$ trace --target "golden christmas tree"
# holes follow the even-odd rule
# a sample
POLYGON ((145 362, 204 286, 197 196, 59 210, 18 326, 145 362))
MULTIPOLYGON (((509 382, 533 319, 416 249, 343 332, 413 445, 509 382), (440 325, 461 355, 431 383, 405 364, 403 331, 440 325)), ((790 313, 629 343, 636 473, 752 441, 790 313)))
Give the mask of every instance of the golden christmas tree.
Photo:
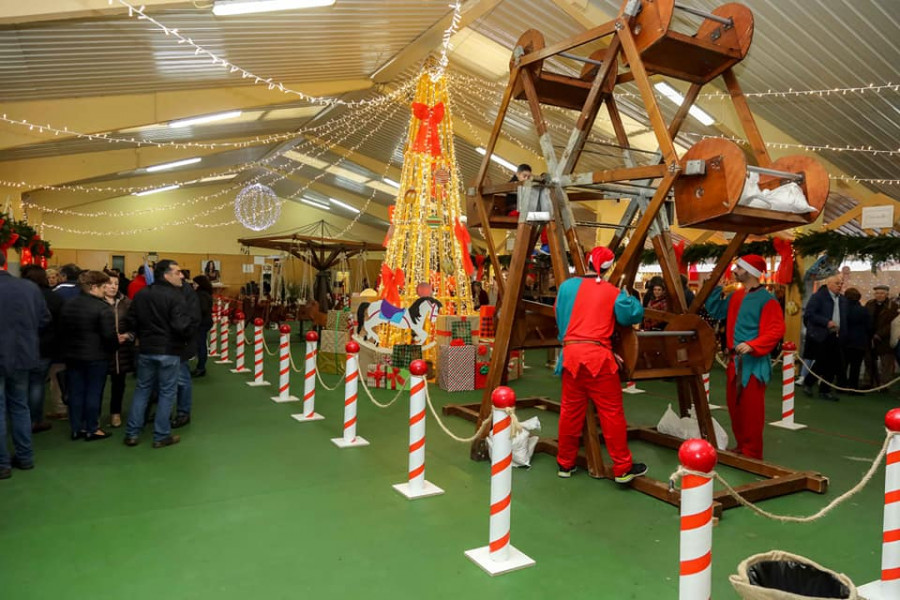
POLYGON ((460 218, 460 185, 453 140, 453 130, 446 79, 443 75, 436 78, 425 69, 418 80, 410 121, 398 196, 392 214, 392 226, 382 270, 381 297, 391 303, 407 307, 420 296, 431 295, 442 303, 441 315, 466 315, 474 313, 469 280, 473 271, 470 255, 468 231, 460 218))

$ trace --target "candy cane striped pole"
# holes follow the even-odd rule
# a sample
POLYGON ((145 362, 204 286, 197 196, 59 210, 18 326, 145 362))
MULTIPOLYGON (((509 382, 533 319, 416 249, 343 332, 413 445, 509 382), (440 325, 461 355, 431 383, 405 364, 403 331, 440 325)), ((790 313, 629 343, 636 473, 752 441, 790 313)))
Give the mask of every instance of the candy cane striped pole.
POLYGON ((282 324, 279 329, 280 335, 279 386, 279 394, 271 398, 274 402, 281 403, 298 401, 300 399, 290 394, 290 362, 291 358, 290 353, 290 335, 291 329, 288 324, 282 324))
POLYGON ((210 332, 208 355, 210 357, 218 356, 218 335, 220 312, 218 305, 214 307, 212 312, 213 322, 210 332))
POLYGON ((264 347, 263 332, 264 320, 257 317, 254 321, 254 380, 246 383, 249 387, 269 386, 271 384, 263 379, 264 375, 263 371, 264 363, 264 347))
POLYGON ((251 371, 245 367, 245 339, 244 335, 245 323, 245 315, 241 312, 235 312, 236 328, 236 357, 235 355, 236 368, 229 370, 233 373, 244 373, 251 371))
POLYGON ((315 400, 317 344, 319 337, 315 331, 309 331, 306 335, 305 373, 304 386, 303 408, 302 413, 292 414, 291 417, 298 421, 305 422, 325 419, 322 415, 315 412, 315 400))
POLYGON ((703 381, 704 389, 706 397, 707 404, 710 410, 715 410, 724 408, 722 406, 710 403, 710 373, 703 373, 703 381))
POLYGON ((636 387, 636 383, 633 381, 627 381, 626 386, 622 391, 629 394, 638 394, 643 393, 646 391, 636 387))
POLYGON ((782 419, 778 421, 770 423, 770 425, 784 429, 795 430, 806 429, 806 425, 795 422, 795 379, 794 356, 797 349, 796 345, 791 342, 785 342, 782 347, 783 351, 783 362, 782 366, 783 378, 783 388, 782 419))
POLYGON ((492 392, 492 440, 491 497, 489 530, 490 534, 488 546, 466 551, 465 555, 492 576, 535 565, 535 561, 510 545, 511 486, 512 482, 512 417, 505 409, 514 409, 516 397, 513 390, 505 386, 500 386, 492 392))
POLYGON ((408 482, 393 485, 394 489, 408 498, 412 499, 443 494, 444 490, 425 480, 426 384, 427 364, 422 360, 413 360, 410 365, 410 414, 409 457, 408 482))
POLYGON ((229 337, 229 319, 226 311, 220 316, 220 339, 221 347, 220 360, 216 361, 216 364, 230 364, 231 362, 229 355, 230 351, 229 350, 230 342, 229 337))
POLYGON ((701 439, 692 439, 682 443, 678 454, 680 462, 683 467, 702 474, 687 474, 682 478, 680 507, 681 511, 679 600, 708 600, 711 596, 711 578, 713 507, 713 485, 711 474, 717 462, 716 449, 708 442, 701 439))
POLYGON ((886 456, 885 497, 881 570, 881 578, 857 589, 860 596, 872 600, 884 600, 900 598, 900 408, 895 408, 888 412, 885 419, 885 424, 891 435, 886 456))
POLYGON ((360 344, 352 340, 347 343, 345 348, 347 355, 345 377, 345 403, 343 429, 343 436, 339 438, 334 438, 330 441, 341 448, 370 445, 368 441, 356 435, 357 415, 358 384, 359 378, 358 359, 357 355, 360 350, 360 344))

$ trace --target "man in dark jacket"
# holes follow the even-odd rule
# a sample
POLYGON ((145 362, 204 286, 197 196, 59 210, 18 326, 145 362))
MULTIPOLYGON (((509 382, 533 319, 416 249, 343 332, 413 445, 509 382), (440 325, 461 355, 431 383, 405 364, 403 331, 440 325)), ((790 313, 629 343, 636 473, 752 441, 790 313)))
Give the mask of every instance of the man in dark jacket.
POLYGON ((201 310, 198 296, 190 282, 184 282, 181 289, 185 300, 185 309, 190 321, 190 327, 189 340, 181 354, 177 387, 177 395, 176 416, 172 423, 172 428, 179 428, 189 424, 191 420, 192 398, 192 384, 189 360, 196 355, 196 344, 194 343, 201 320, 201 310))
POLYGON ((181 290, 183 276, 178 264, 171 260, 160 260, 154 272, 154 283, 138 292, 126 317, 125 330, 136 334, 139 346, 139 353, 137 357, 137 383, 127 424, 125 444, 132 447, 138 444, 138 436, 143 427, 148 402, 154 385, 160 394, 154 424, 154 449, 178 443, 181 437, 171 434, 170 416, 176 398, 179 370, 182 354, 190 339, 191 320, 188 316, 184 296, 181 290))
POLYGON ((873 288, 874 298, 866 303, 865 307, 869 312, 872 323, 872 340, 866 358, 866 369, 870 378, 871 388, 890 382, 893 378, 895 361, 894 352, 890 346, 890 324, 898 314, 898 307, 889 297, 890 287, 880 283, 873 288))
MULTIPOLYGON (((31 469, 34 465, 30 414, 28 403, 29 371, 36 368, 40 363, 39 342, 39 331, 50 325, 51 316, 39 289, 32 283, 15 278, 6 271, 0 270, 0 328, 0 433, 0 479, 10 478, 12 466, 22 469, 31 469), (9 417, 14 450, 12 460, 7 448, 7 413, 9 417)), ((0 251, 0 268, 6 264, 5 254, 0 251)))
MULTIPOLYGON (((820 379, 818 396, 822 399, 835 401, 839 399, 833 392, 830 384, 842 369, 842 361, 838 337, 841 326, 847 319, 847 299, 840 295, 842 280, 838 274, 828 278, 810 299, 804 311, 803 320, 806 329, 805 352, 806 357, 815 360, 814 371, 820 379)), ((808 396, 812 394, 815 377, 811 372, 804 381, 804 390, 808 396)))

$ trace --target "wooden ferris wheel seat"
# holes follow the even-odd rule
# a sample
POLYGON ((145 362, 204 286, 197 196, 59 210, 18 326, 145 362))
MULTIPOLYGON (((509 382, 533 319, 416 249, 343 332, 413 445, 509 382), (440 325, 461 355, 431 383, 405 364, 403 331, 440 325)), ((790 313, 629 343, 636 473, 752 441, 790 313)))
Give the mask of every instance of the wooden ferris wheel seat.
POLYGON ((711 370, 716 345, 714 332, 700 316, 693 314, 659 313, 652 316, 664 318, 667 323, 663 331, 655 332, 647 332, 635 330, 630 327, 617 326, 614 341, 614 349, 622 359, 620 374, 623 380, 637 380, 703 374, 711 370), (679 331, 684 335, 676 335, 679 331))
MULTIPOLYGON (((814 158, 800 155, 783 157, 771 164, 770 169, 804 177, 798 182, 809 205, 816 209, 811 213, 798 214, 739 205, 748 172, 746 156, 739 146, 732 141, 719 138, 707 138, 692 146, 681 160, 682 170, 688 169, 688 161, 702 161, 705 165, 705 173, 701 175, 683 175, 674 183, 676 214, 680 226, 717 231, 743 232, 754 234, 770 233, 809 223, 817 218, 827 199, 830 185, 827 172, 814 158)), ((772 189, 781 184, 783 178, 760 173, 759 183, 760 189, 772 189)))
MULTIPOLYGON (((532 76, 540 103, 574 110, 581 111, 586 101, 599 65, 593 63, 603 59, 606 49, 599 49, 592 53, 581 69, 579 77, 573 77, 545 70, 544 59, 529 62, 526 68, 532 76)), ((517 41, 510 64, 511 70, 515 65, 517 56, 524 56, 545 49, 544 35, 538 29, 529 29, 517 41)), ((602 89, 607 93, 611 93, 615 83, 617 68, 614 63, 602 89)), ((513 97, 520 100, 527 99, 523 86, 520 81, 513 91, 513 97)), ((571 59, 573 55, 566 57, 571 59)))
MULTIPOLYGON (((707 83, 742 60, 746 55, 752 41, 754 26, 752 11, 740 3, 728 3, 714 9, 711 14, 724 19, 731 19, 732 25, 727 25, 705 17, 698 30, 690 35, 671 30, 673 14, 678 8, 673 0, 641 0, 641 8, 632 25, 631 31, 647 72, 662 74, 693 83, 707 83)), ((625 0, 620 11, 622 17, 629 0, 625 0)))

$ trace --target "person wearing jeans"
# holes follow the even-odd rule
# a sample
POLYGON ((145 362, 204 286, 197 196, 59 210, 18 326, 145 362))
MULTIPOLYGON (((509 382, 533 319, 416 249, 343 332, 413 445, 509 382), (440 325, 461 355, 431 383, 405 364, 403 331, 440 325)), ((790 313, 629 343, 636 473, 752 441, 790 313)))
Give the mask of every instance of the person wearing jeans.
POLYGON ((158 385, 158 402, 154 422, 154 448, 172 437, 171 432, 170 415, 175 401, 177 384, 181 362, 179 356, 140 353, 137 357, 137 382, 133 397, 126 427, 126 445, 134 445, 127 440, 136 440, 143 428, 146 411, 154 385, 158 385))
POLYGON ((44 419, 43 407, 46 393, 46 384, 48 373, 54 358, 60 357, 60 345, 57 339, 56 330, 59 325, 61 310, 64 301, 60 296, 52 291, 47 271, 37 265, 32 264, 21 267, 21 277, 30 281, 37 285, 43 296, 51 315, 52 323, 40 332, 39 343, 40 359, 37 367, 29 371, 29 390, 28 394, 32 423, 32 433, 37 433, 51 429, 51 424, 44 419))

